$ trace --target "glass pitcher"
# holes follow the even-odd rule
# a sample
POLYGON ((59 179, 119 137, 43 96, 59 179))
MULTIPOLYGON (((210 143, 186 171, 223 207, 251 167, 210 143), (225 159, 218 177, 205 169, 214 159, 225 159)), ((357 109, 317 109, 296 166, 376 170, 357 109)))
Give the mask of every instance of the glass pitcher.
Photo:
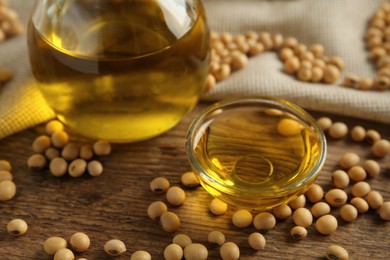
POLYGON ((158 135, 172 128, 195 106, 204 87, 208 71, 209 49, 209 32, 201 0, 38 0, 32 13, 28 29, 28 42, 31 67, 40 89, 47 102, 54 110, 61 121, 81 134, 96 139, 103 139, 115 142, 131 142, 147 139, 158 135))

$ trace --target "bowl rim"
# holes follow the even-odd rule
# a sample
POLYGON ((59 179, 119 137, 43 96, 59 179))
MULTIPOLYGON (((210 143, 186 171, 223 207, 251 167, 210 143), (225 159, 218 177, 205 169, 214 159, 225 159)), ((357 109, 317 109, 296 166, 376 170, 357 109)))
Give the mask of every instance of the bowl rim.
MULTIPOLYGON (((314 133, 318 138, 320 146, 320 155, 318 160, 307 175, 298 182, 293 182, 282 188, 286 193, 293 192, 297 189, 309 183, 318 176, 326 160, 327 154, 327 144, 325 134, 317 122, 307 111, 285 99, 263 96, 252 96, 248 97, 244 96, 240 96, 221 100, 211 105, 202 111, 194 118, 189 127, 186 139, 186 144, 187 158, 191 167, 197 175, 201 175, 201 183, 205 181, 208 183, 218 183, 224 190, 228 191, 231 187, 222 182, 215 180, 204 171, 202 166, 194 155, 196 145, 200 138, 197 130, 201 127, 207 127, 206 121, 204 119, 219 109, 233 106, 238 107, 243 105, 256 104, 266 104, 277 105, 282 111, 286 111, 291 113, 308 124, 309 126, 314 128, 314 133)), ((258 192, 251 192, 247 190, 241 190, 236 188, 235 192, 240 191, 244 195, 258 195, 258 192)), ((272 189, 261 190, 266 194, 272 194, 272 189)))

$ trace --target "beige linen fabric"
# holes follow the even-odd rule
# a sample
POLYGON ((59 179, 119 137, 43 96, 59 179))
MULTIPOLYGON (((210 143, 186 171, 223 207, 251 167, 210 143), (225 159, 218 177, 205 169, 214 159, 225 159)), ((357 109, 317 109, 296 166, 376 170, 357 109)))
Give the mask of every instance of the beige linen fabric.
MULTIPOLYGON (((363 36, 368 19, 384 0, 275 0, 271 1, 259 0, 204 0, 211 30, 219 32, 227 31, 234 33, 242 33, 250 30, 257 31, 268 31, 298 38, 303 43, 307 44, 322 43, 326 49, 326 55, 338 55, 344 58, 346 65, 346 71, 363 76, 373 76, 373 67, 367 60, 367 55, 364 47, 363 36)), ((390 91, 381 92, 352 90, 335 85, 328 85, 299 82, 282 72, 282 65, 274 53, 266 53, 251 59, 247 68, 234 73, 225 81, 220 83, 209 93, 204 96, 204 100, 218 100, 228 97, 242 95, 258 95, 284 98, 308 109, 339 114, 390 123, 390 91)), ((52 118, 54 114, 47 106, 33 82, 29 66, 25 34, 0 44, 0 62, 11 68, 15 73, 15 78, 0 91, 0 138, 7 136, 52 118)), ((13 0, 8 3, 18 11, 23 21, 27 24, 30 9, 34 1, 13 0)))

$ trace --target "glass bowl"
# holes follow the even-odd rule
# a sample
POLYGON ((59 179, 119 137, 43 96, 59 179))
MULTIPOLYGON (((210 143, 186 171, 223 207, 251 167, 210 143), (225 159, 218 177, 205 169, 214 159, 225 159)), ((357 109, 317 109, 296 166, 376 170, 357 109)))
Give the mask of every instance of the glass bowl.
POLYGON ((194 119, 188 131, 187 140, 187 154, 190 165, 199 179, 202 186, 213 196, 227 203, 242 208, 262 210, 268 210, 287 203, 305 192, 316 179, 325 161, 327 149, 325 135, 314 119, 305 111, 299 107, 285 100, 267 97, 253 97, 249 98, 237 98, 225 100, 214 104, 203 111, 194 119))

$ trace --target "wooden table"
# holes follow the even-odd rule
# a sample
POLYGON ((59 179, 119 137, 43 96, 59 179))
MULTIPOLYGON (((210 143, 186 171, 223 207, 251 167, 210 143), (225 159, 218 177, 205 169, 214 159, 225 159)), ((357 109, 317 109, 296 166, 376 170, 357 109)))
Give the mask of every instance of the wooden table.
MULTIPOLYGON (((163 259, 163 250, 172 240, 173 235, 162 230, 158 222, 148 218, 146 212, 148 205, 155 200, 165 200, 164 196, 153 194, 149 188, 149 183, 155 176, 166 176, 173 185, 180 185, 180 175, 190 169, 186 156, 185 145, 186 132, 190 122, 196 113, 208 105, 204 103, 198 105, 196 109, 171 131, 157 138, 144 142, 129 144, 114 144, 111 156, 102 159, 105 169, 103 175, 95 178, 84 176, 80 178, 64 177, 60 178, 52 177, 48 171, 32 172, 26 166, 26 160, 32 153, 30 146, 34 138, 44 130, 41 125, 0 141, 0 159, 9 160, 13 166, 14 180, 17 186, 17 194, 12 200, 0 203, 0 259, 52 259, 43 251, 42 244, 49 236, 60 236, 68 240, 73 233, 79 231, 87 233, 91 240, 91 248, 86 252, 75 256, 91 259, 112 259, 103 252, 104 242, 115 237, 124 241, 129 251, 116 259, 128 259, 135 250, 148 250, 154 259, 163 259), (23 218, 29 225, 29 230, 23 237, 11 237, 6 231, 6 225, 12 218, 23 218)), ((373 210, 360 216, 354 223, 346 223, 340 219, 336 209, 331 210, 339 220, 339 227, 336 233, 329 236, 320 235, 315 229, 314 225, 308 229, 309 233, 306 239, 298 242, 290 238, 289 231, 294 225, 291 218, 285 221, 278 221, 275 229, 264 234, 267 241, 266 249, 257 252, 248 247, 247 236, 256 231, 253 227, 238 229, 231 224, 231 216, 236 208, 230 207, 228 213, 218 217, 209 213, 208 207, 212 198, 202 187, 187 191, 187 200, 182 207, 170 209, 180 216, 182 223, 179 232, 187 234, 196 242, 206 245, 209 250, 209 259, 219 259, 219 249, 207 243, 207 234, 213 230, 220 230, 224 232, 228 241, 233 241, 239 245, 241 252, 241 259, 324 259, 325 248, 331 244, 340 244, 348 250, 352 259, 390 259, 390 222, 382 221, 373 210)), ((327 189, 331 188, 330 175, 337 167, 337 162, 341 154, 348 151, 354 151, 364 158, 372 157, 369 144, 357 144, 349 138, 337 141, 329 139, 327 161, 317 181, 327 189)), ((345 121, 350 127, 359 124, 367 128, 378 129, 386 139, 390 139, 389 125, 337 116, 330 116, 335 121, 345 121)), ((369 179, 373 189, 381 192, 386 200, 390 201, 390 169, 382 170, 381 175, 374 179, 369 179)), ((383 169, 390 160, 390 155, 379 161, 383 169)), ((323 115, 319 113, 312 113, 316 118, 323 115)))

